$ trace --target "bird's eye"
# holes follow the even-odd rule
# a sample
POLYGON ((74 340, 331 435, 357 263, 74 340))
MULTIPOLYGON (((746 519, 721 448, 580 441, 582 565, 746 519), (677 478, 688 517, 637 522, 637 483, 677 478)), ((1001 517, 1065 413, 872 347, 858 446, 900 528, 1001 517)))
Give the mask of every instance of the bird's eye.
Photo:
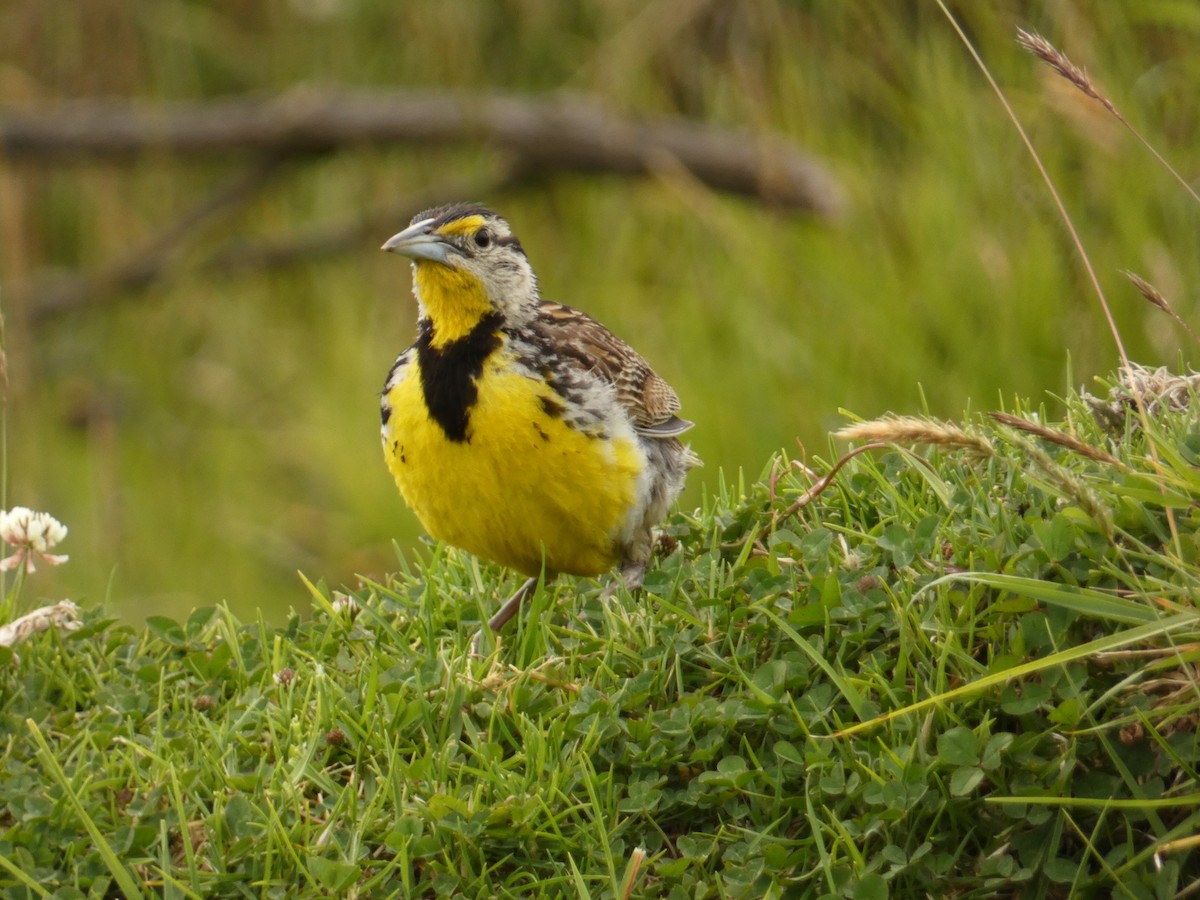
POLYGON ((486 228, 480 228, 473 236, 474 243, 480 248, 485 248, 489 246, 491 242, 491 237, 486 228))

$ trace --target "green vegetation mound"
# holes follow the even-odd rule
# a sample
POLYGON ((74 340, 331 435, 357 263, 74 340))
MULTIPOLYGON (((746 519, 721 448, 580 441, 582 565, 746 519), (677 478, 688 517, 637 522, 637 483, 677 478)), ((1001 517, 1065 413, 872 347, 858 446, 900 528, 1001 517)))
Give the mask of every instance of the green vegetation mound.
POLYGON ((694 515, 675 515, 643 595, 600 600, 601 585, 574 579, 543 587, 488 660, 468 656, 470 636, 516 580, 451 551, 435 550, 426 564, 348 597, 314 587, 315 615, 279 628, 239 624, 226 609, 200 609, 183 624, 152 618, 144 631, 96 620, 74 635, 44 635, 20 646, 0 671, 0 882, 5 896, 339 896, 844 897, 1110 894, 1167 897, 1200 879, 1194 837, 1200 829, 1197 572, 1200 433, 1186 381, 1126 375, 1104 402, 1071 396, 1058 423, 1026 407, 960 427, 923 419, 887 419, 856 428, 857 438, 888 443, 850 458, 820 490, 831 462, 774 460, 754 485, 726 485, 694 515))

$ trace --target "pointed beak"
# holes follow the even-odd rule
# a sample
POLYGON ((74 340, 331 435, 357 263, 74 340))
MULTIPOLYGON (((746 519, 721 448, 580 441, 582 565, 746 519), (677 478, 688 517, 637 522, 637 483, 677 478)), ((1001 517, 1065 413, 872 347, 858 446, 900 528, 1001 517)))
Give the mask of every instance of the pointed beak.
POLYGON ((446 264, 450 253, 456 249, 446 239, 428 230, 435 219, 425 219, 415 223, 388 239, 382 246, 381 250, 393 252, 418 260, 428 260, 446 264))

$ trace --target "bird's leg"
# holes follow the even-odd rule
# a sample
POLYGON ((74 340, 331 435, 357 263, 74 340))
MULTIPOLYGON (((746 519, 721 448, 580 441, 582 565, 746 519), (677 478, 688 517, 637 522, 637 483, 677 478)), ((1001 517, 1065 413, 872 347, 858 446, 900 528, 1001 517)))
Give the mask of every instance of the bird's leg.
MULTIPOLYGON (((622 561, 621 572, 621 577, 625 587, 631 593, 639 589, 643 583, 647 564, 646 560, 635 560, 628 556, 622 561)), ((616 591, 618 584, 616 580, 612 580, 603 591, 600 598, 603 601, 608 601, 616 591)))
POLYGON ((640 562, 626 561, 622 568, 621 574, 626 588, 630 593, 640 588, 644 581, 646 566, 646 562, 640 562))
MULTIPOLYGON (((499 632, 517 613, 522 603, 536 588, 539 579, 535 576, 527 579, 517 590, 488 621, 487 628, 493 632, 499 632)), ((478 657, 482 655, 481 650, 484 633, 484 629, 480 629, 472 639, 471 654, 478 657)))
POLYGON ((488 621, 488 628, 494 632, 500 631, 516 614, 522 603, 535 589, 539 578, 534 576, 527 579, 518 589, 488 621))

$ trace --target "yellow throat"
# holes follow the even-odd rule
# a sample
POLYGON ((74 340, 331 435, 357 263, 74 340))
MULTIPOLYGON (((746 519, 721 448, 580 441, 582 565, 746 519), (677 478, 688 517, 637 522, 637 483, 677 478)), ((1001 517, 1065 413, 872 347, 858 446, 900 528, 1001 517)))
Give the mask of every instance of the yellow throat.
POLYGON ((432 346, 439 348, 468 336, 485 315, 493 311, 483 284, 472 274, 433 262, 419 261, 414 263, 414 283, 417 296, 433 326, 432 346))

